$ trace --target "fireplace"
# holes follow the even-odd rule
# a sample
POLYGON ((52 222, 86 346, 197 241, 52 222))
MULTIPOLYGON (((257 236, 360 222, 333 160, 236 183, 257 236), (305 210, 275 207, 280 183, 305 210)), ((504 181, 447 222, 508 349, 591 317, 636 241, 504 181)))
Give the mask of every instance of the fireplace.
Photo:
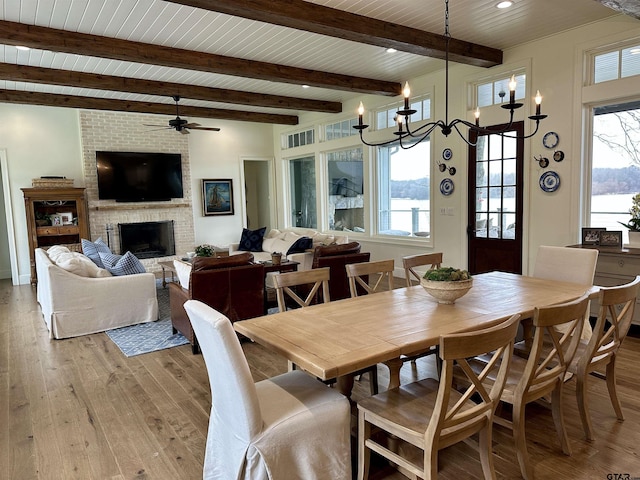
POLYGON ((173 220, 168 221, 148 222, 118 224, 120 237, 120 253, 131 251, 134 255, 140 259, 170 256, 175 254, 175 248, 173 220))

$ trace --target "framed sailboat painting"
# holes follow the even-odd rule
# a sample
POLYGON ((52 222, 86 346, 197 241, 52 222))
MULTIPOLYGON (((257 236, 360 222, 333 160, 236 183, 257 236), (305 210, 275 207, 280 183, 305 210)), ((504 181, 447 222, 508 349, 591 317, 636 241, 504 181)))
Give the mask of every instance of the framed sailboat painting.
POLYGON ((234 215, 232 179, 202 179, 203 211, 204 216, 223 215, 234 215))

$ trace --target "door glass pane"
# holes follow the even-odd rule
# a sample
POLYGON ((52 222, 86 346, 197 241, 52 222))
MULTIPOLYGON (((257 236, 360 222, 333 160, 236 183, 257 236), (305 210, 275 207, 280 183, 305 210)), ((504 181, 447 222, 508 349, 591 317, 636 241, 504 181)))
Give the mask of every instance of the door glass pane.
POLYGON ((315 160, 312 156, 303 158, 290 160, 289 164, 290 178, 291 218, 291 225, 296 227, 317 228, 316 194, 315 165, 315 160))

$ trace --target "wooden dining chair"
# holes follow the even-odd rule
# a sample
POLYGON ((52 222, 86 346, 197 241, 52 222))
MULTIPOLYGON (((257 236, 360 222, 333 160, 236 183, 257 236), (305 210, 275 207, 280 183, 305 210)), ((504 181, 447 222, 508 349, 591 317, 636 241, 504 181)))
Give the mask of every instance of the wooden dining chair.
POLYGON ((364 480, 368 478, 371 451, 376 452, 414 475, 425 480, 437 478, 438 451, 478 433, 481 464, 485 479, 495 479, 492 452, 492 422, 508 372, 520 315, 515 315, 497 326, 477 331, 441 336, 439 343, 439 354, 442 360, 441 380, 427 379, 405 385, 359 401, 358 462, 358 480, 364 480), (491 357, 483 371, 478 374, 471 369, 466 359, 488 352, 491 357), (461 393, 452 388, 454 365, 467 376, 469 387, 461 393), (496 381, 488 388, 483 382, 491 373, 496 381), (419 450, 411 456, 406 454, 413 450, 419 450))
MULTIPOLYGON (((279 311, 283 312, 287 310, 285 294, 292 298, 295 303, 302 308, 311 306, 316 297, 317 292, 322 288, 322 299, 323 303, 330 303, 329 285, 330 268, 328 267, 314 269, 296 272, 279 273, 272 276, 276 292, 279 311), (305 289, 305 298, 302 298, 294 288, 303 286, 307 287, 308 293, 305 289)), ((377 370, 377 364, 354 373, 354 375, 369 374, 370 388, 371 395, 378 393, 379 389, 377 370)), ((292 362, 288 361, 289 372, 297 368, 292 362)), ((329 380, 325 383, 334 383, 335 380, 329 380)))
POLYGON ((441 267, 443 256, 442 251, 437 253, 421 254, 406 256, 402 257, 403 265, 405 272, 405 276, 407 287, 412 286, 412 276, 420 283, 422 276, 415 271, 415 267, 424 266, 429 266, 429 269, 433 269, 441 267))
POLYGON ((316 298, 317 293, 322 287, 322 298, 326 304, 330 301, 329 289, 330 267, 319 268, 301 271, 282 273, 275 274, 272 278, 276 292, 278 307, 280 312, 287 311, 285 293, 300 307, 307 307, 311 305, 316 298), (300 297, 301 293, 295 287, 309 284, 310 288, 304 291, 304 298, 300 297))
POLYGON ((255 383, 240 343, 229 319, 219 312, 197 300, 188 300, 184 306, 200 344, 211 386, 211 405, 202 479, 258 478, 306 478, 351 480, 350 435, 350 404, 347 398, 301 371, 289 372, 255 383))
MULTIPOLYGON (((493 423, 509 428, 513 434, 516 452, 522 475, 525 480, 533 480, 533 468, 529 459, 525 433, 525 409, 527 404, 550 396, 553 419, 562 450, 566 455, 572 455, 564 423, 562 398, 563 386, 566 372, 576 353, 589 301, 587 294, 571 302, 535 308, 533 319, 534 334, 529 355, 526 359, 517 354, 513 356, 507 380, 500 401, 513 405, 512 420, 508 420, 496 415, 493 423), (564 327, 561 332, 557 326, 564 327)), ((476 372, 483 369, 487 363, 487 357, 477 357, 470 363, 476 372)))
POLYGON ((387 260, 349 264, 345 266, 349 283, 351 298, 358 296, 358 286, 368 294, 379 292, 385 290, 393 290, 393 281, 394 259, 387 260), (369 275, 378 275, 376 282, 371 287, 369 284, 369 275))
POLYGON ((622 286, 604 287, 600 290, 599 297, 600 308, 591 339, 587 342, 582 340, 578 346, 577 352, 568 369, 576 380, 576 397, 581 420, 586 437, 590 440, 594 438, 592 425, 588 407, 587 382, 590 374, 602 378, 606 379, 609 396, 617 417, 621 422, 624 418, 616 389, 616 374, 615 365, 618 351, 631 325, 640 286, 640 275, 631 282, 622 286), (605 368, 604 375, 600 372, 605 368))

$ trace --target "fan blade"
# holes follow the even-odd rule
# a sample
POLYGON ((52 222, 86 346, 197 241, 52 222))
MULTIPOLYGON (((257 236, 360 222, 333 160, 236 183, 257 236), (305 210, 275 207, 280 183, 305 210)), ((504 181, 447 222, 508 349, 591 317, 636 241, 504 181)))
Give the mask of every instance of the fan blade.
POLYGON ((205 127, 195 126, 191 126, 188 128, 199 130, 216 131, 220 131, 220 128, 218 127, 205 127))
POLYGON ((183 127, 178 131, 182 134, 190 134, 190 132, 184 127, 183 127))

